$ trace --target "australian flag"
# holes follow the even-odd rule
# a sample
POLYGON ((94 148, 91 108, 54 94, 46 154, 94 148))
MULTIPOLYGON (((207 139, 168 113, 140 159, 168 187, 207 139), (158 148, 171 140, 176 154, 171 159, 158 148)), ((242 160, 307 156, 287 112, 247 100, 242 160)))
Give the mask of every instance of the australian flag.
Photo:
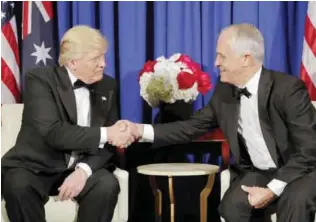
POLYGON ((53 3, 48 1, 23 1, 23 16, 22 39, 22 71, 25 75, 25 72, 33 68, 38 67, 48 66, 56 64, 56 51, 57 41, 56 41, 54 29, 53 3))

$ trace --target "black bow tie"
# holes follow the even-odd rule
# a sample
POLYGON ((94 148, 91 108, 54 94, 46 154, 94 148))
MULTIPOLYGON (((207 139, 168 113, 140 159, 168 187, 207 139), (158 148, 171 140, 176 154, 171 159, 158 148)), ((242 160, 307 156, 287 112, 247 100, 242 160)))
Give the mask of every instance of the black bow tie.
POLYGON ((246 86, 245 88, 240 88, 236 87, 234 92, 234 96, 239 100, 242 95, 246 96, 248 99, 252 94, 247 90, 246 86))
POLYGON ((83 87, 87 88, 89 90, 93 89, 92 88, 92 84, 87 84, 82 81, 78 79, 74 84, 73 88, 76 89, 83 87))

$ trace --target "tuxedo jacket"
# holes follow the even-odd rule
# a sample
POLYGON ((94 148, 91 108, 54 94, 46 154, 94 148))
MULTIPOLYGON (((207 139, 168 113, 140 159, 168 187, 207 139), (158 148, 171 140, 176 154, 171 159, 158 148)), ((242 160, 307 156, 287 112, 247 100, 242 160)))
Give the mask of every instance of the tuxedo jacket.
MULTIPOLYGON (((277 167, 276 179, 278 179, 288 183, 305 175, 316 169, 316 111, 312 104, 304 84, 301 80, 287 74, 270 70, 263 68, 259 82, 258 93, 258 110, 261 130, 269 152, 277 167)), ((235 87, 229 84, 223 83, 218 83, 210 102, 202 109, 196 112, 189 120, 159 125, 154 125, 154 142, 153 147, 158 147, 180 143, 186 143, 214 128, 220 127, 229 143, 231 151, 235 160, 234 166, 241 170, 243 166, 252 165, 251 161, 243 154, 238 137, 237 131, 240 102, 234 95, 235 87)))
POLYGON ((116 96, 116 83, 114 79, 105 74, 100 82, 94 83, 90 92, 91 112, 91 127, 82 127, 77 125, 77 112, 74 91, 69 76, 65 67, 56 66, 48 68, 37 68, 27 73, 25 85, 24 106, 21 128, 15 145, 2 159, 2 168, 21 167, 27 168, 35 172, 41 172, 54 173, 66 171, 72 151, 77 151, 79 154, 78 162, 82 162, 88 164, 93 172, 99 168, 111 165, 112 158, 114 154, 114 148, 106 144, 103 149, 99 149, 100 135, 100 127, 113 125, 118 120, 118 116, 116 96))

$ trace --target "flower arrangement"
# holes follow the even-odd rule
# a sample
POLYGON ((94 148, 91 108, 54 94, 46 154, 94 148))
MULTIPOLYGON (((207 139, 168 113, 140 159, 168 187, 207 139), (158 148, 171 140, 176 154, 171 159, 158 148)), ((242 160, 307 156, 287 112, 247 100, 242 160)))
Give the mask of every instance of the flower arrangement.
POLYGON ((189 103, 190 102, 195 101, 199 93, 206 94, 211 88, 211 84, 209 75, 201 70, 200 65, 195 62, 188 56, 184 54, 177 53, 168 58, 160 57, 153 61, 147 61, 144 66, 139 75, 140 94, 145 101, 152 107, 157 107, 160 102, 173 103, 178 100, 182 100, 189 103))

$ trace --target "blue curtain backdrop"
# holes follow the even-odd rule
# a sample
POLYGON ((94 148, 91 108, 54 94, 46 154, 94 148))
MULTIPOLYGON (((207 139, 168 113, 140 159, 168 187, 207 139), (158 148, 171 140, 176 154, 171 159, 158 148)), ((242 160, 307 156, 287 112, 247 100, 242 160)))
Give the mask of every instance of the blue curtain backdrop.
MULTIPOLYGON (((287 72, 293 75, 299 76, 304 28, 304 21, 308 2, 170 2, 66 2, 57 1, 58 34, 60 39, 66 30, 77 24, 86 24, 101 30, 110 42, 106 73, 116 78, 120 85, 120 108, 121 118, 139 122, 150 122, 156 113, 156 110, 151 111, 139 95, 139 86, 137 80, 138 73, 145 61, 162 55, 169 56, 176 52, 186 53, 202 65, 203 69, 210 74, 214 86, 217 81, 217 71, 214 66, 214 62, 216 46, 216 40, 221 29, 231 24, 245 22, 256 25, 261 31, 265 39, 266 52, 264 65, 269 68, 287 72)), ((212 95, 213 89, 207 95, 199 97, 194 105, 195 109, 203 107, 209 100, 212 95)))
MULTIPOLYGON (((175 53, 186 53, 196 60, 211 77, 214 87, 219 79, 214 64, 217 37, 221 29, 231 24, 246 22, 256 25, 261 31, 265 39, 265 48, 266 52, 264 65, 268 68, 285 72, 299 77, 307 2, 211 2, 162 2, 117 2, 106 1, 102 2, 77 2, 59 1, 54 3, 55 23, 59 42, 66 30, 77 24, 85 24, 100 29, 110 43, 108 52, 106 74, 116 78, 119 85, 119 102, 121 118, 139 122, 151 123, 159 110, 152 110, 142 99, 139 94, 138 74, 146 60, 154 59, 162 55, 168 57, 175 53)), ((180 148, 155 150, 148 148, 148 144, 135 144, 139 149, 127 148, 127 169, 130 174, 129 194, 130 206, 130 221, 153 221, 154 209, 152 196, 147 177, 141 177, 136 171, 137 166, 150 163, 169 160, 170 157, 173 162, 180 162, 187 161, 188 154, 194 159, 190 162, 201 162, 221 165, 220 148, 218 143, 193 142, 180 148)), ((192 215, 199 217, 199 193, 206 181, 194 179, 189 181, 175 180, 176 200, 180 203, 176 208, 176 214, 181 222, 193 222, 192 215)), ((219 202, 219 181, 217 177, 210 199, 208 207, 209 221, 216 222, 220 220, 216 209, 219 202)), ((207 95, 199 97, 194 104, 195 110, 204 106, 212 97, 213 89, 207 95)), ((22 23, 22 2, 15 2, 15 7, 18 25, 22 23)), ((163 203, 163 214, 169 221, 168 212, 168 203, 163 203)), ((160 183, 164 195, 168 194, 167 187, 160 183)), ((21 42, 21 27, 18 27, 19 42, 21 42)))

